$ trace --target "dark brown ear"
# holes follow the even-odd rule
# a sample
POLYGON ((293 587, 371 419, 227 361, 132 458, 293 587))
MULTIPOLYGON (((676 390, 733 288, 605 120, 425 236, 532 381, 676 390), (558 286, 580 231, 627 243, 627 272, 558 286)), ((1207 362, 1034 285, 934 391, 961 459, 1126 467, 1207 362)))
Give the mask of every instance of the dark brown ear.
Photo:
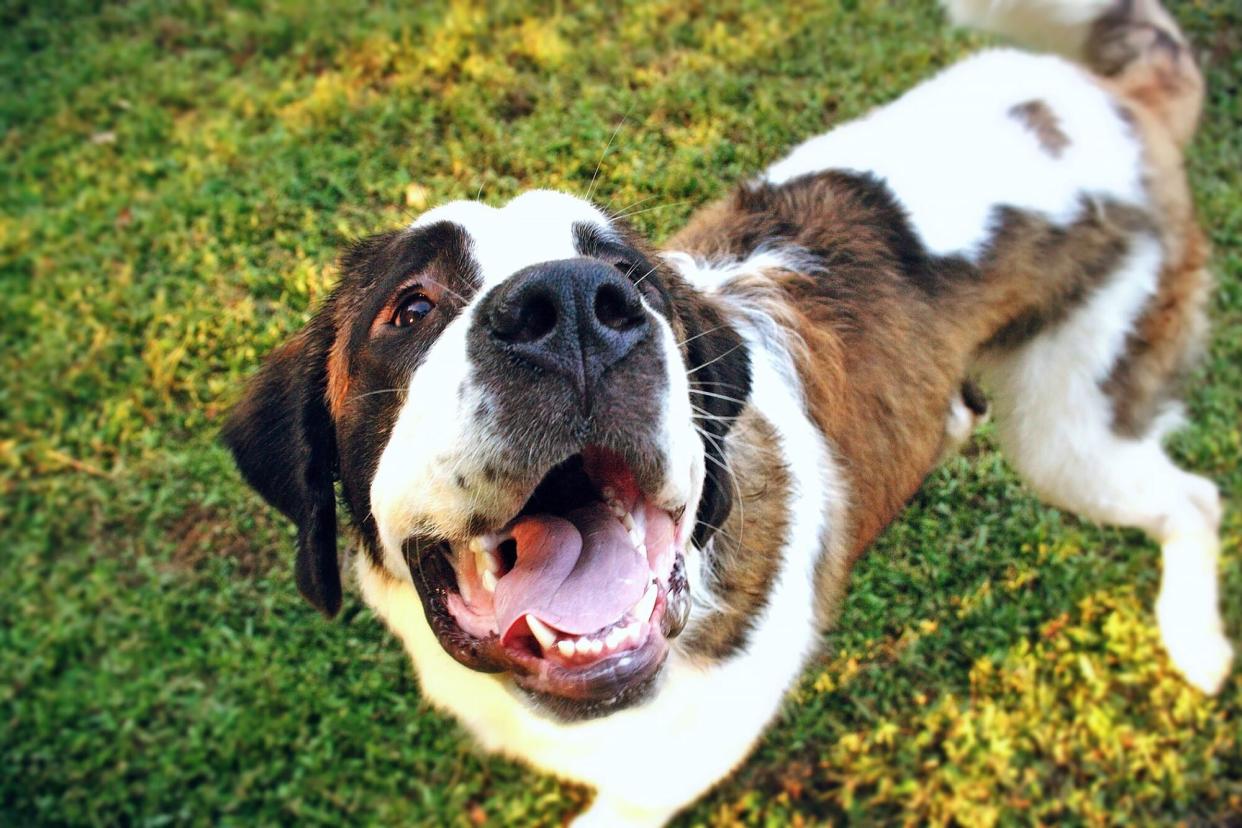
POLYGON ((229 414, 221 437, 232 453, 244 478, 264 499, 293 521, 299 531, 295 572, 298 589, 308 601, 330 619, 341 609, 341 586, 336 547, 336 516, 333 478, 336 465, 335 431, 326 404, 326 363, 332 333, 324 326, 314 323, 269 356, 247 387, 242 399, 229 414))
POLYGON ((690 382, 691 401, 694 408, 693 420, 702 440, 706 457, 706 481, 696 517, 694 543, 702 549, 734 508, 733 493, 735 486, 727 459, 722 455, 726 437, 750 396, 751 368, 748 354, 743 341, 716 308, 693 294, 680 281, 671 281, 668 290, 684 331, 685 353, 690 382))

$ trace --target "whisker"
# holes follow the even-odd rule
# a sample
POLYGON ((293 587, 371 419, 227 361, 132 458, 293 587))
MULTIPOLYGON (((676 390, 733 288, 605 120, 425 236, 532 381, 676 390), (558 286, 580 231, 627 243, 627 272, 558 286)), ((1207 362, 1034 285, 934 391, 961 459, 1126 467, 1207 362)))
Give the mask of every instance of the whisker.
POLYGON ((707 391, 703 391, 692 387, 688 389, 689 393, 720 399, 726 401, 733 402, 744 406, 749 403, 747 401, 735 398, 730 396, 707 391))
POLYGON ((740 543, 736 537, 726 530, 721 527, 706 521, 696 521, 696 527, 699 526, 705 527, 710 529, 714 532, 732 541, 740 547, 740 543))
MULTIPOLYGON (((657 195, 650 195, 631 203, 613 214, 613 218, 624 218, 628 211, 654 199, 658 197, 657 195)), ((611 206, 611 200, 610 202, 608 206, 611 206)))
POLYGON ((401 388, 389 388, 385 389, 375 390, 363 393, 349 398, 348 402, 352 402, 367 397, 387 393, 398 393, 407 389, 401 388))
POLYGON ((429 277, 423 276, 420 280, 436 285, 456 298, 463 303, 463 305, 470 303, 466 297, 450 288, 442 282, 429 277))
POLYGON ((692 375, 703 368, 707 367, 716 362, 724 358, 739 348, 743 347, 744 343, 740 342, 707 362, 695 367, 689 371, 687 373, 692 375))
POLYGON ((616 216, 616 218, 623 219, 627 219, 637 215, 660 209, 687 204, 690 200, 678 200, 680 201, 668 202, 652 206, 641 210, 637 210, 616 216))
POLYGON ((736 390, 740 392, 745 392, 745 389, 735 384, 721 381, 705 379, 696 379, 695 381, 696 385, 710 386, 714 387, 729 388, 736 390))
POLYGON ((644 275, 634 282, 634 286, 637 287, 659 267, 658 263, 652 266, 652 268, 648 271, 644 275))
POLYGON ((695 419, 700 419, 734 423, 737 418, 732 416, 726 416, 713 414, 692 405, 693 415, 695 419))
POLYGON ((699 338, 729 327, 726 325, 720 325, 701 332, 677 343, 677 345, 684 345, 699 338))
POLYGON ((614 129, 598 161, 585 197, 588 202, 591 199, 602 164, 613 142, 629 115, 633 108, 632 104, 630 108, 625 114, 614 129))

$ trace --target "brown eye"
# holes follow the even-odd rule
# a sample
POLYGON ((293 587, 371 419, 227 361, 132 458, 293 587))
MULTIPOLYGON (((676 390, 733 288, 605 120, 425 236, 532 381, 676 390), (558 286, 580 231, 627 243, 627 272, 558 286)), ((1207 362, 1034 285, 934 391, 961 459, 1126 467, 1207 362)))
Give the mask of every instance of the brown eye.
POLYGON ((403 298, 398 304, 392 319, 392 324, 399 328, 416 324, 429 314, 435 307, 435 303, 421 293, 416 293, 403 298))

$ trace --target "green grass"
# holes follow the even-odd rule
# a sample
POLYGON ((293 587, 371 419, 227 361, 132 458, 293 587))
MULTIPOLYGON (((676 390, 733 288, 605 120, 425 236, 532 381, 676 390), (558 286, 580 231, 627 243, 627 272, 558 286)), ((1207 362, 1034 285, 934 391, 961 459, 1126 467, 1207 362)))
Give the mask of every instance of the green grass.
MULTIPOLYGON (((613 128, 625 120, 599 171, 596 198, 617 208, 641 202, 635 223, 657 240, 670 234, 695 207, 803 138, 890 98, 980 42, 943 29, 930 2, 726 3, 637 0, 618 13, 515 3, 488 15, 462 5, 329 3, 24 3, 0 4, 0 781, 0 823, 558 824, 590 795, 472 751, 460 728, 424 705, 399 647, 352 595, 339 622, 325 623, 297 597, 291 578, 292 532, 243 487, 215 436, 222 414, 262 355, 300 326, 334 280, 333 255, 348 238, 392 226, 431 203, 481 194, 496 204, 533 185, 585 192, 613 128)), ((859 568, 830 655, 808 672, 783 716, 742 770, 689 813, 684 824, 798 824, 845 816, 858 823, 902 821, 1128 823, 1216 820, 1242 812, 1242 679, 1236 674, 1218 699, 1202 699, 1176 679, 1159 647, 1150 610, 1158 575, 1156 548, 1136 534, 1092 527, 1039 504, 1004 465, 985 434, 969 454, 945 465, 859 568)), ((1223 593, 1231 638, 1242 635, 1242 9, 1232 0, 1192 0, 1175 6, 1208 66, 1210 102, 1190 163, 1199 205, 1216 247, 1215 338, 1189 399, 1194 425, 1174 442, 1179 458, 1222 484, 1229 510, 1224 529, 1223 593)))

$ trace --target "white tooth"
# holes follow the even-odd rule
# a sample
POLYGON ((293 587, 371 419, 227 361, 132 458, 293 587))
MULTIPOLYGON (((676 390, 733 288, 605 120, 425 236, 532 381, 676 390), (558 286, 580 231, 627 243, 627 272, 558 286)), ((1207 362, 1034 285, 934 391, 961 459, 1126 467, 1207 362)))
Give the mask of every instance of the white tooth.
POLYGON ((485 590, 490 593, 495 591, 497 584, 497 576, 492 572, 484 569, 481 574, 481 583, 485 590))
POLYGON ((619 517, 623 525, 632 534, 635 529, 635 523, 632 517, 628 512, 619 517))
POLYGON ((635 617, 638 622, 646 622, 651 616, 657 595, 657 589, 654 584, 650 584, 642 598, 637 602, 633 609, 635 617))
POLYGON ((483 536, 476 536, 469 541, 469 549, 476 554, 486 551, 486 545, 483 536))
POLYGON ((597 640, 590 641, 590 650, 592 655, 598 655, 602 653, 604 648, 604 642, 597 640))
POLYGON ((575 655, 575 644, 573 640, 568 639, 564 639, 559 641, 556 646, 562 657, 569 658, 575 655))
POLYGON ((615 650, 626 637, 625 628, 614 628, 608 635, 605 640, 605 644, 609 650, 615 650))
POLYGON ((591 650, 591 641, 585 637, 581 637, 576 640, 576 650, 578 654, 583 655, 589 654, 591 650))
POLYGON ((526 620, 529 628, 544 650, 548 650, 556 644, 556 633, 533 615, 527 613, 526 620))
POLYGON ((494 574, 499 570, 498 560, 486 550, 476 552, 476 565, 479 572, 490 572, 494 574))

